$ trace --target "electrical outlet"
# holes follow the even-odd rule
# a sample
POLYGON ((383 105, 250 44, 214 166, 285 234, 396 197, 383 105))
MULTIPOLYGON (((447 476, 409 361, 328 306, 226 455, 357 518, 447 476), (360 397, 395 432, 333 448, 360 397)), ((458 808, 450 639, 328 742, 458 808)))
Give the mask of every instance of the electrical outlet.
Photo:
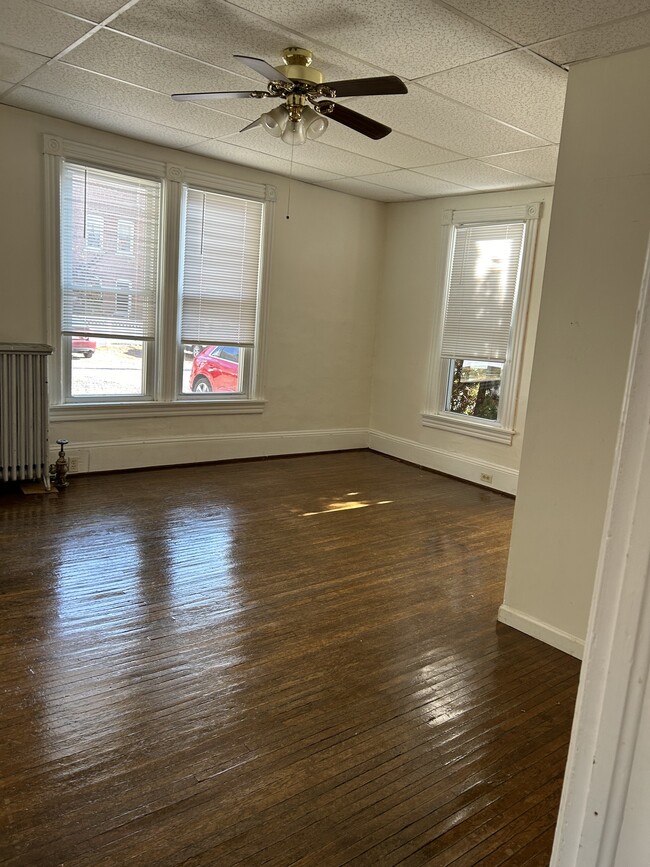
POLYGON ((493 480, 493 478, 492 474, 486 473, 481 473, 480 476, 480 481, 485 483, 488 484, 492 484, 493 480))
MULTIPOLYGON (((66 450, 66 458, 68 462, 68 471, 69 475, 89 473, 89 459, 90 457, 88 449, 73 449, 71 450, 66 450)), ((58 455, 55 452, 51 459, 51 463, 55 462, 58 455)))

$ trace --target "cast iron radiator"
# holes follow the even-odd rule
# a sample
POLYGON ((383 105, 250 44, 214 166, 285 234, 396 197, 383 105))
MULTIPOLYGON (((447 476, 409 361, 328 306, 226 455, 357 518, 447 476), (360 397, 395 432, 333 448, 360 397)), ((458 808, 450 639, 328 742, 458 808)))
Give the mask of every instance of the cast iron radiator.
POLYGON ((3 481, 42 480, 49 489, 48 460, 48 394, 47 361, 52 348, 46 345, 34 344, 0 344, 0 477, 3 481))

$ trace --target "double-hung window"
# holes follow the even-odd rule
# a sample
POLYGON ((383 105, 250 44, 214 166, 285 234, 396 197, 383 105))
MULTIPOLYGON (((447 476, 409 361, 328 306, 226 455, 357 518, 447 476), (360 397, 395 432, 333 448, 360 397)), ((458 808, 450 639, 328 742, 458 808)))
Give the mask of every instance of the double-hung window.
POLYGON ((54 417, 87 416, 91 408, 96 417, 207 412, 258 412, 262 410, 260 361, 264 327, 265 259, 274 188, 197 172, 77 144, 46 135, 48 250, 48 270, 52 303, 52 341, 56 347, 51 389, 54 417))
POLYGON ((539 205, 535 203, 517 207, 479 211, 447 212, 445 240, 447 254, 439 329, 434 345, 428 410, 423 415, 423 424, 503 442, 511 442, 513 431, 515 403, 533 251, 539 205))
POLYGON ((160 244, 161 182, 64 160, 61 167, 60 188, 60 270, 61 356, 67 360, 63 370, 64 394, 79 399, 113 397, 127 400, 151 395, 153 382, 153 345, 156 335, 160 278, 159 251, 160 244), (132 254, 128 259, 119 255, 120 225, 133 225, 132 254), (76 350, 85 345, 92 347, 90 356, 76 350))
POLYGON ((180 275, 181 308, 180 325, 180 340, 185 352, 196 356, 189 375, 183 379, 183 392, 204 395, 214 394, 245 393, 249 392, 256 328, 263 214, 263 203, 217 193, 209 190, 186 186, 183 191, 182 212, 183 216, 180 275))

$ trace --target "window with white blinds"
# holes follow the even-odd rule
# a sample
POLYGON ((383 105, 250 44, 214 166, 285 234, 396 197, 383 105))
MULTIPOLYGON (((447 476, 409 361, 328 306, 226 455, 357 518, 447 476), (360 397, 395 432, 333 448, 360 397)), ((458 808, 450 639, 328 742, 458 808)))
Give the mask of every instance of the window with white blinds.
POLYGON ((51 382, 51 403, 83 416, 89 406, 106 417, 147 417, 163 408, 165 414, 260 412, 264 411, 262 366, 267 306, 264 301, 265 265, 276 192, 272 186, 213 174, 207 161, 205 171, 48 135, 43 136, 45 179, 46 278, 51 295, 52 329, 56 341, 51 382))
POLYGON ((184 193, 180 278, 181 304, 180 339, 183 344, 225 344, 231 346, 252 347, 255 341, 262 243, 264 204, 259 201, 226 195, 187 186, 184 193))
POLYGON ((504 206, 443 212, 443 243, 445 270, 439 285, 440 313, 438 334, 432 343, 431 372, 422 420, 423 425, 511 445, 515 431, 516 398, 519 385, 526 322, 527 300, 531 283, 537 226, 542 207, 542 202, 514 202, 504 206))
POLYGON ((444 358, 472 359, 505 362, 507 357, 514 311, 519 287, 526 229, 524 220, 505 223, 455 226, 453 230, 451 260, 448 278, 441 353, 444 358))
POLYGON ((161 182, 64 161, 61 178, 60 229, 62 334, 149 340, 155 338, 159 274, 161 182), (129 226, 129 256, 124 256, 123 232, 125 224, 129 226))

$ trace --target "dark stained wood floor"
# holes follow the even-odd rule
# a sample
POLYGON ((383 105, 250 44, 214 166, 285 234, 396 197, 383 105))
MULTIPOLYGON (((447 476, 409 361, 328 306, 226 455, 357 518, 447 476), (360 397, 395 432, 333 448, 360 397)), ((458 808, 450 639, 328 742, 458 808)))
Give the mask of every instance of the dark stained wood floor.
POLYGON ((0 496, 2 576, 0 583, 1 797, 0 862, 13 865, 393 865, 548 865, 579 668, 577 661, 495 621, 502 593, 513 500, 364 451, 263 461, 77 478, 63 496, 0 496))

